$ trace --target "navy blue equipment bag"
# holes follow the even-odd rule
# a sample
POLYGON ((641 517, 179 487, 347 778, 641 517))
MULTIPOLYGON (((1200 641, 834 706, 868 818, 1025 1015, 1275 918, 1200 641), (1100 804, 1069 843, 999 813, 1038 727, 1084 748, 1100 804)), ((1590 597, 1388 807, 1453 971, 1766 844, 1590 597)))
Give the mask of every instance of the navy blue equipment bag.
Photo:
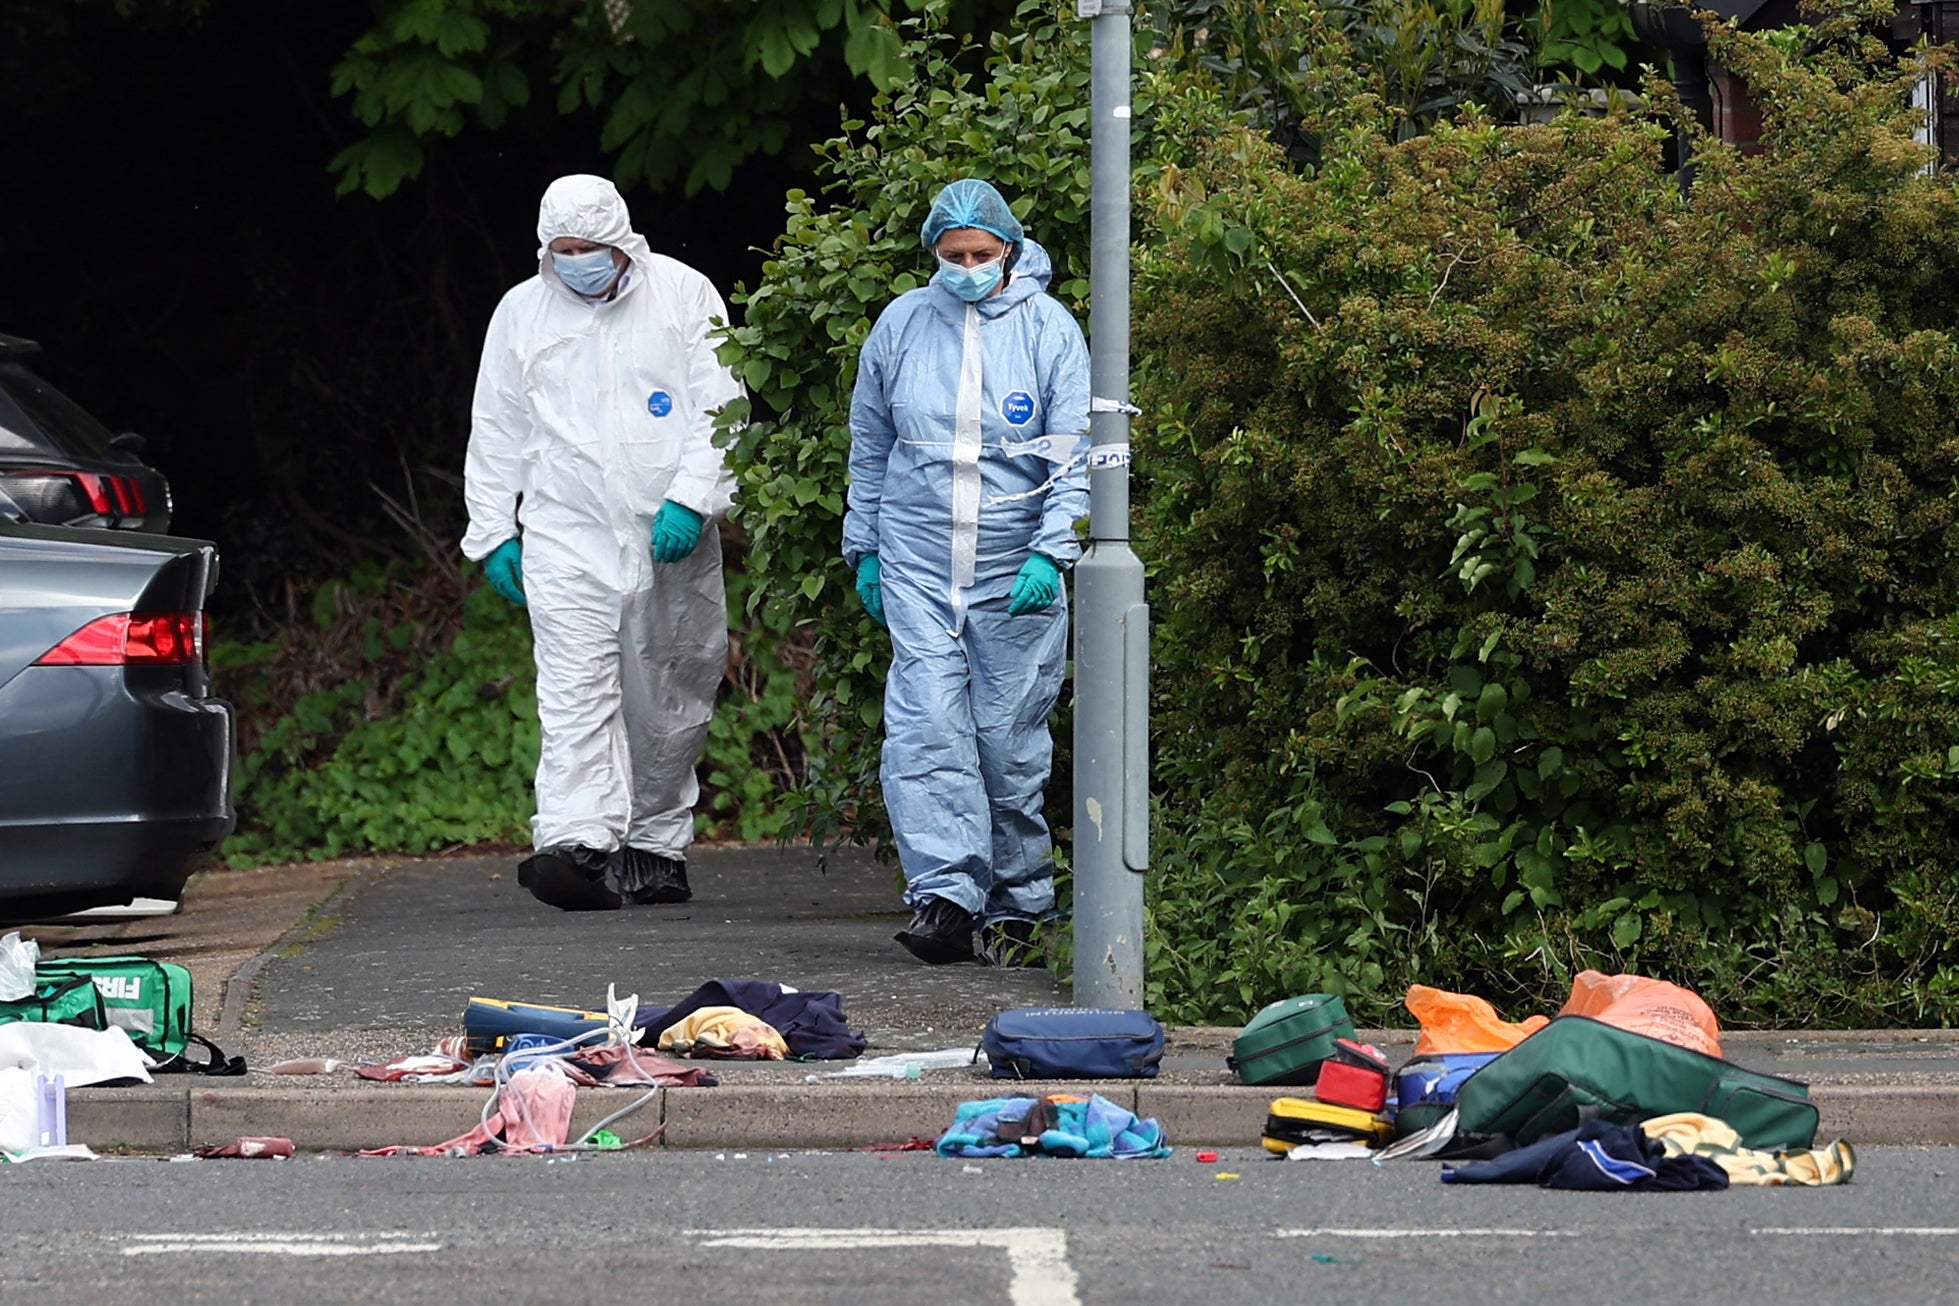
POLYGON ((987 1024, 981 1043, 995 1078, 1042 1079, 1155 1077, 1164 1048, 1165 1030, 1155 1018, 1140 1010, 1053 1007, 1014 1009, 999 1013, 987 1024))
POLYGON ((1397 1073, 1397 1093, 1396 1136, 1403 1137, 1431 1127, 1456 1106, 1457 1093, 1461 1085, 1474 1073, 1497 1059, 1498 1052, 1424 1054, 1410 1060, 1397 1073))

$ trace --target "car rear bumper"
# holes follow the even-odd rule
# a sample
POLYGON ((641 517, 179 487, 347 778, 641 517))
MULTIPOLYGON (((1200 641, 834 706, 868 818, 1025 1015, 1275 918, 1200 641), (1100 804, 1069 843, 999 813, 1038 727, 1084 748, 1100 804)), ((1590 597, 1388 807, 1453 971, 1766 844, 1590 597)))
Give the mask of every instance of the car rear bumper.
POLYGON ((140 896, 175 898, 201 855, 214 849, 235 824, 230 791, 233 735, 231 706, 220 699, 193 697, 157 669, 34 665, 0 688, 0 720, 7 723, 8 744, 0 763, 0 900, 86 893, 107 904, 140 896))

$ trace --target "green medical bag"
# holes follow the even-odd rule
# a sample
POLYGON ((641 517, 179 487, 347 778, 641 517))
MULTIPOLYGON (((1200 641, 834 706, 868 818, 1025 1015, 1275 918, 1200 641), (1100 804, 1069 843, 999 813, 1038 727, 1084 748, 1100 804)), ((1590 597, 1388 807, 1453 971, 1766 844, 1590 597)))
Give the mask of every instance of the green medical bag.
POLYGON ((0 1025, 21 1021, 67 1024, 97 1030, 106 1029, 109 1022, 103 1002, 95 986, 84 977, 44 978, 37 969, 33 993, 24 998, 0 1003, 0 1025))
POLYGON ((1316 1083, 1322 1063, 1334 1054, 1336 1039, 1355 1037, 1355 1030, 1340 996, 1313 994, 1278 1001, 1258 1011, 1234 1041, 1227 1065, 1248 1085, 1310 1085, 1316 1083))
POLYGON ((1724 1121, 1738 1132, 1744 1147, 1765 1150, 1802 1150, 1812 1147, 1819 1117, 1804 1084, 1755 1072, 1696 1051, 1576 1015, 1559 1017, 1470 1076, 1457 1090, 1457 1145, 1474 1145, 1480 1140, 1504 1140, 1523 1147, 1542 1137, 1574 1129, 1589 1118, 1629 1124, 1660 1115, 1694 1111, 1724 1121))
POLYGON ((157 1062, 156 1072, 193 1072, 213 1076, 236 1076, 247 1072, 243 1057, 229 1056, 209 1040, 191 1031, 192 983, 189 971, 181 965, 135 956, 44 959, 36 967, 37 980, 90 979, 104 1006, 107 1024, 122 1028, 134 1043, 157 1062), (188 1054, 193 1046, 203 1050, 205 1060, 193 1060, 188 1054))
POLYGON ((182 1056, 189 1045, 192 989, 190 974, 183 966, 134 956, 45 958, 36 966, 36 979, 61 980, 83 977, 93 981, 105 1007, 109 1023, 123 1029, 140 1049, 159 1060, 182 1056))

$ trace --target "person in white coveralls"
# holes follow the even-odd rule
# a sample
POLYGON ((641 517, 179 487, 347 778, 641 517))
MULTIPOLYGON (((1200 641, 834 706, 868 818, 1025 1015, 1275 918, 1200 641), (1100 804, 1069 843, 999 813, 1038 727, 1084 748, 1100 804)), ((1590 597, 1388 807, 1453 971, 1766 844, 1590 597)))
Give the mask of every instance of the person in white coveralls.
POLYGON ((732 480, 712 439, 715 412, 741 391, 715 354, 711 323, 728 318, 724 300, 702 274, 648 248, 611 181, 575 174, 552 182, 539 205, 538 272, 505 294, 490 322, 477 380, 464 476, 469 525, 461 546, 502 596, 527 608, 533 629, 541 739, 532 827, 534 854, 519 865, 519 883, 541 901, 568 912, 686 901, 696 774, 727 652, 727 610, 716 521, 731 503, 732 480))

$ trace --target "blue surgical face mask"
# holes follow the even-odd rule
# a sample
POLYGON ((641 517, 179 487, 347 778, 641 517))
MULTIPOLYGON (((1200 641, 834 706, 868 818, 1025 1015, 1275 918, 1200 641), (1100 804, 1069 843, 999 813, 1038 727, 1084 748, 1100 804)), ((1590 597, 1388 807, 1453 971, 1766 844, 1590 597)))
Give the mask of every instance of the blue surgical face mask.
POLYGON ((613 251, 608 247, 578 254, 553 252, 552 257, 556 273, 568 287, 583 295, 594 296, 602 294, 610 287, 618 272, 613 260, 613 251))
POLYGON ((993 293, 1004 277, 1005 251, 1001 256, 989 262, 968 268, 939 257, 939 277, 947 289, 966 302, 973 303, 983 300, 993 293))

